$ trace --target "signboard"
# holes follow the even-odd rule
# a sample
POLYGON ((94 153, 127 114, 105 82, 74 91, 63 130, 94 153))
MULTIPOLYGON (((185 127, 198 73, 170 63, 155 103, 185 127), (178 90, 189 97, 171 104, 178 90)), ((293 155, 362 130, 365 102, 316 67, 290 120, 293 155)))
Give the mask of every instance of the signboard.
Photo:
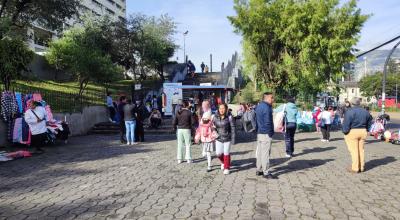
POLYGON ((212 86, 212 83, 200 83, 200 86, 212 86))
POLYGON ((135 84, 135 90, 141 90, 142 85, 140 84, 135 84))
POLYGON ((164 83, 163 86, 163 92, 164 92, 166 96, 166 100, 165 115, 172 115, 173 109, 173 104, 178 104, 183 98, 182 88, 177 88, 178 86, 182 86, 182 83, 164 83))

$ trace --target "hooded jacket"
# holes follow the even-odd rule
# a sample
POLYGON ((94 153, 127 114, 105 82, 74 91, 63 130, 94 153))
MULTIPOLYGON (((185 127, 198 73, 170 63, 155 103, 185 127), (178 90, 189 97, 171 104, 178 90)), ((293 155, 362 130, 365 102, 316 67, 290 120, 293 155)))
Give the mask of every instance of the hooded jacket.
POLYGON ((193 117, 191 112, 188 109, 184 108, 179 110, 174 119, 173 124, 174 130, 181 129, 191 129, 194 123, 193 117))
POLYGON ((218 136, 216 140, 223 143, 226 142, 230 142, 235 145, 235 123, 233 117, 227 115, 222 119, 220 115, 217 114, 213 119, 213 125, 215 128, 218 136))
MULTIPOLYGON (((286 113, 286 119, 288 123, 296 123, 297 121, 298 111, 297 107, 294 103, 290 102, 286 103, 285 111, 286 113)), ((277 109, 274 110, 275 113, 280 112, 283 110, 284 105, 280 105, 277 109)))

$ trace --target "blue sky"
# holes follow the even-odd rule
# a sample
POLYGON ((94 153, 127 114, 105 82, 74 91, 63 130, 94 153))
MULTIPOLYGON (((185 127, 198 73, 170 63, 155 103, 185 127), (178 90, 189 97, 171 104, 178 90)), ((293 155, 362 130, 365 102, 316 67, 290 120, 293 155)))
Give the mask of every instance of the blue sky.
MULTIPOLYGON (((127 13, 142 13, 148 15, 159 16, 162 14, 167 14, 173 17, 178 24, 178 32, 175 37, 177 44, 181 46, 174 57, 175 61, 179 56, 179 62, 183 61, 183 33, 187 30, 190 32, 186 38, 186 53, 199 69, 199 66, 202 61, 209 65, 209 57, 212 52, 213 56, 213 71, 219 71, 222 62, 227 62, 235 51, 241 52, 241 37, 234 33, 227 16, 235 14, 233 7, 233 0, 127 0, 127 13)), ((395 36, 400 34, 400 0, 359 0, 359 6, 364 14, 374 14, 366 23, 363 28, 358 46, 362 51, 370 48, 395 36)), ((348 0, 340 0, 344 2, 348 0)))

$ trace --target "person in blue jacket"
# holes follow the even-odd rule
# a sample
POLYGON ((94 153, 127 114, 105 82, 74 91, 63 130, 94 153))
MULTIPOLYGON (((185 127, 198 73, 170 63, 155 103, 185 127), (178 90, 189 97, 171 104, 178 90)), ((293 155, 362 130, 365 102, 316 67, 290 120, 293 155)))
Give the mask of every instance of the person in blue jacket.
POLYGON ((283 104, 274 110, 274 112, 280 112, 284 110, 285 107, 285 131, 284 135, 285 137, 286 153, 286 157, 290 159, 293 155, 294 151, 294 138, 297 126, 297 119, 299 112, 297 107, 295 104, 295 98, 293 97, 289 97, 286 104, 283 104))
POLYGON ((269 92, 263 93, 263 99, 256 108, 257 132, 257 139, 256 160, 256 164, 257 168, 256 175, 259 176, 264 175, 264 177, 269 179, 274 178, 270 172, 270 156, 271 152, 272 138, 274 134, 273 114, 272 106, 274 99, 273 94, 269 92))

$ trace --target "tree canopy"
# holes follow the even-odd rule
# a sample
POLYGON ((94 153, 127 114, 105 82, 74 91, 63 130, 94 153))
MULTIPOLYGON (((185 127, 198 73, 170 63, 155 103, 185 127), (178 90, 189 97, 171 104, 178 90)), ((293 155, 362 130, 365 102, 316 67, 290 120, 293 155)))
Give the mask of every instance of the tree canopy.
POLYGON ((54 65, 58 69, 65 70, 78 80, 80 87, 79 95, 81 95, 89 82, 102 83, 107 83, 117 79, 122 74, 123 70, 112 62, 111 57, 107 50, 111 48, 109 40, 105 34, 104 29, 95 22, 89 20, 82 26, 77 26, 65 32, 61 38, 51 42, 46 58, 50 64, 54 65))
POLYGON ((0 32, 0 39, 11 29, 22 29, 35 23, 51 30, 60 30, 63 26, 66 20, 78 15, 78 11, 80 7, 80 0, 67 0, 69 1, 61 0, 0 0, 0 25, 2 28, 0 32))
POLYGON ((362 15, 356 4, 356 0, 352 0, 340 6, 338 0, 235 0, 236 16, 228 17, 238 33, 243 35, 244 64, 251 67, 244 68, 255 71, 251 74, 258 83, 262 84, 274 91, 283 90, 295 93, 306 91, 310 94, 323 90, 330 82, 342 77, 342 66, 354 59, 353 48, 357 42, 361 28, 368 16, 362 15))

